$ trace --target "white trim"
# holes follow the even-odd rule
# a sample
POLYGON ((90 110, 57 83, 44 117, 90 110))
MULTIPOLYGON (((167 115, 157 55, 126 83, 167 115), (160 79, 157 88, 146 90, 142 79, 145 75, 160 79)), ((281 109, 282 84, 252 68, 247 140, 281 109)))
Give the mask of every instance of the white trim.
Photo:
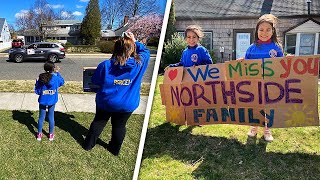
POLYGON ((319 33, 316 33, 315 36, 315 42, 314 51, 314 55, 318 54, 318 49, 319 37, 319 33))
POLYGON ((213 46, 213 35, 212 31, 203 31, 203 34, 208 33, 210 34, 210 44, 209 51, 212 50, 213 46))
POLYGON ((139 179, 138 178, 140 168, 143 150, 144 149, 145 139, 147 131, 149 120, 151 108, 153 100, 155 87, 159 69, 161 56, 163 48, 164 41, 168 20, 171 4, 172 0, 167 0, 165 12, 163 20, 162 28, 158 46, 157 54, 155 63, 154 68, 149 95, 146 109, 144 121, 141 133, 140 141, 136 161, 133 177, 133 180, 139 179))
POLYGON ((297 33, 296 40, 296 45, 295 56, 299 56, 300 44, 300 39, 301 33, 297 33))

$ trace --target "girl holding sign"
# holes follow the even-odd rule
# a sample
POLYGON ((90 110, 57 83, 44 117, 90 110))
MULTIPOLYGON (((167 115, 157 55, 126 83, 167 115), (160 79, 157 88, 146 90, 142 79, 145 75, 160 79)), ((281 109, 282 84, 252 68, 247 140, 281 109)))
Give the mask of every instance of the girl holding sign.
POLYGON ((212 60, 209 53, 207 49, 199 44, 199 42, 204 35, 200 27, 195 25, 191 25, 186 28, 185 33, 185 39, 188 45, 186 49, 183 52, 179 63, 174 64, 170 64, 169 66, 165 68, 165 70, 169 67, 177 67, 179 66, 188 67, 201 65, 212 64, 212 60))
POLYGON ((143 44, 137 41, 132 33, 125 33, 123 38, 120 39, 115 42, 113 54, 110 60, 106 60, 99 64, 92 77, 92 82, 99 87, 96 96, 96 113, 84 142, 84 149, 88 151, 94 147, 98 138, 102 132, 110 117, 111 118, 112 130, 111 140, 106 149, 114 155, 118 155, 126 133, 126 124, 133 111, 138 107, 140 100, 140 89, 142 78, 147 68, 150 57, 150 52, 143 44))
MULTIPOLYGON (((271 14, 266 14, 262 16, 261 16, 258 21, 255 30, 255 41, 247 50, 244 59, 248 60, 253 59, 259 59, 279 57, 283 57, 283 52, 281 44, 279 39, 278 39, 275 27, 278 18, 271 14)), ((269 142, 273 141, 273 137, 270 130, 267 126, 267 122, 264 131, 264 139, 269 142)), ((249 132, 248 131, 248 136, 253 137, 257 135, 258 127, 258 126, 253 127, 252 125, 249 132)), ((244 58, 237 59, 241 61, 244 60, 242 59, 244 58)))

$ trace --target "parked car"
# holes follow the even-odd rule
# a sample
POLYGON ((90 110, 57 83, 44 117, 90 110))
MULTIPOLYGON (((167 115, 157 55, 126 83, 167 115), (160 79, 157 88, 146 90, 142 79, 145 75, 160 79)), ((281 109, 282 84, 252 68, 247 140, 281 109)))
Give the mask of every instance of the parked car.
POLYGON ((12 48, 20 48, 24 46, 24 43, 22 39, 14 39, 12 42, 12 48))
POLYGON ((31 59, 35 60, 39 59, 40 60, 48 60, 53 62, 57 62, 65 58, 65 48, 61 45, 57 43, 45 42, 37 42, 30 45, 26 48, 13 48, 9 50, 9 59, 19 63, 23 62, 23 60, 27 59, 31 59))

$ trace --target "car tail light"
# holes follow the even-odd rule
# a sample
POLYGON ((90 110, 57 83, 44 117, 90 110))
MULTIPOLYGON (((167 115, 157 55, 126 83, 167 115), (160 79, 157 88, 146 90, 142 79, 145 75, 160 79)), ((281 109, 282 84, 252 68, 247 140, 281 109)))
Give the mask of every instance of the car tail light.
POLYGON ((61 47, 63 48, 59 48, 61 49, 59 50, 64 52, 65 50, 65 48, 61 47))

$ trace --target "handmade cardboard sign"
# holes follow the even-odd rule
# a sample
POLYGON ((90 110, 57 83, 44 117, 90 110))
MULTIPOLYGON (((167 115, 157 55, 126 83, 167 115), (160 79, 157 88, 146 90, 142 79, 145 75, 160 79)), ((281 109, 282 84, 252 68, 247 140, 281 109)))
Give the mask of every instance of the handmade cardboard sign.
POLYGON ((166 115, 167 121, 183 125, 231 124, 259 126, 265 126, 276 128, 286 127, 315 126, 319 125, 318 104, 318 95, 319 55, 307 56, 288 57, 265 59, 237 61, 232 61, 224 63, 198 66, 185 68, 181 67, 174 67, 167 70, 164 75, 164 82, 160 86, 160 91, 162 100, 162 104, 166 106, 166 115))

